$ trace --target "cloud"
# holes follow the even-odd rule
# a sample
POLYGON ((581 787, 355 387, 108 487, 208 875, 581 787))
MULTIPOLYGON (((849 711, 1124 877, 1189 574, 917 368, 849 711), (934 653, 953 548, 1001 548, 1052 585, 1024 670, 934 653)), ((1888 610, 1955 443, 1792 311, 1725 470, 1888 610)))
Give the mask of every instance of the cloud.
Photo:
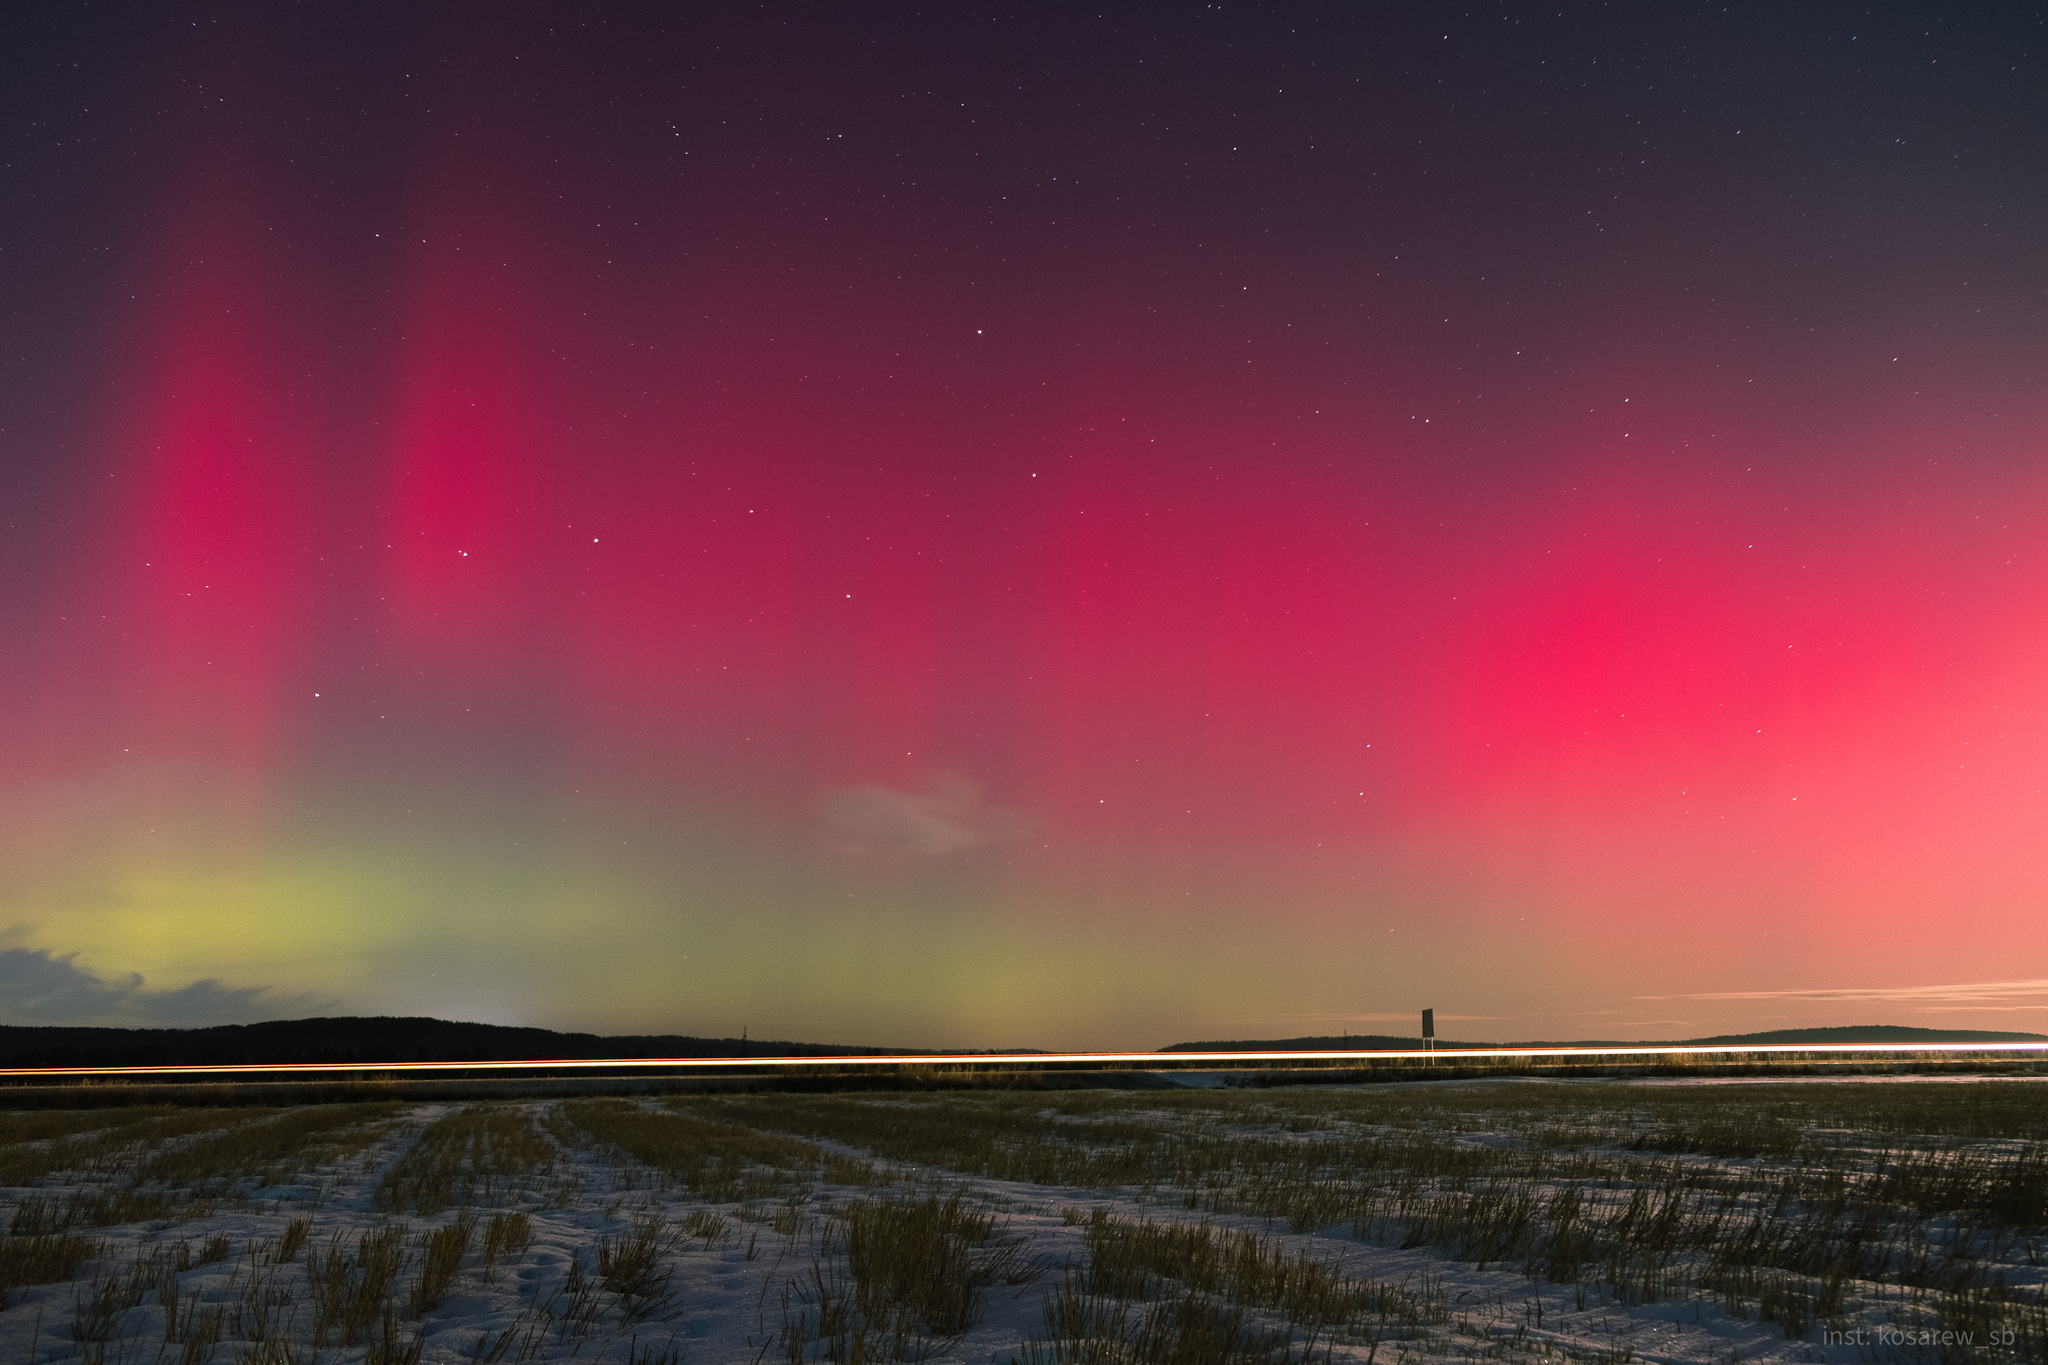
POLYGON ((267 987, 229 987, 214 979, 201 980, 176 990, 148 990, 143 976, 134 972, 107 979, 75 965, 75 954, 58 955, 46 950, 0 949, 0 1021, 38 1025, 86 1024, 179 1027, 247 1021, 297 1011, 311 1012, 333 1003, 303 996, 272 998, 267 987))
POLYGON ((840 792, 826 799, 823 808, 829 845, 847 853, 929 857, 1016 839, 1029 832, 1031 823, 1023 813, 984 805, 976 788, 967 782, 951 779, 935 783, 932 790, 924 793, 902 792, 880 787, 864 787, 840 792))
POLYGON ((1918 1004, 1933 1008, 2025 1009, 2042 1008, 2041 1004, 2004 1003, 2031 997, 2048 997, 2048 979, 2023 980, 1891 988, 1832 988, 1710 993, 1635 997, 1644 1000, 1797 1000, 1918 1004))
POLYGON ((1921 1013, 2002 1011, 2006 1012, 2019 1011, 2041 1011, 2048 1010, 2048 1002, 2026 1004, 2000 1005, 1979 1004, 1975 1005, 1931 1006, 1922 1007, 1921 1013))

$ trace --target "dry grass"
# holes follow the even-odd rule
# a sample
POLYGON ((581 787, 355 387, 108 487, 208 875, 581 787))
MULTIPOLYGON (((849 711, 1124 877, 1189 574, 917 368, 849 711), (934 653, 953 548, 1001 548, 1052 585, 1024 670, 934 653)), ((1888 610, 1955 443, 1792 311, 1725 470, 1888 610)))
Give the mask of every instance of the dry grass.
POLYGON ((406 1227, 401 1223, 361 1233, 352 1252, 344 1249, 342 1234, 337 1230, 325 1248, 309 1247, 305 1255, 306 1277, 314 1305, 313 1346, 320 1349, 332 1343, 344 1346, 360 1345, 378 1320, 388 1312, 391 1287, 405 1262, 406 1227))
MULTIPOLYGON (((793 1359, 918 1359, 972 1329, 991 1285, 1023 1283, 1046 1269, 984 1209, 939 1188, 943 1173, 1034 1183, 1048 1212, 1080 1189, 1143 1202, 1144 1215, 1066 1210, 1088 1253, 1047 1293, 1042 1338, 1022 1346, 1029 1361, 1281 1362, 1331 1354, 1544 1354, 1544 1311, 1573 1320, 1660 1300, 1762 1322, 1793 1340, 1860 1325, 2011 1333, 2003 1358, 2048 1362, 2048 1309, 2036 1284, 2048 1219, 2048 1086, 1991 1083, 1911 1086, 1371 1088, 1200 1092, 998 1092, 697 1096, 661 1104, 593 1098, 543 1106, 471 1105, 427 1125, 376 1186, 379 1208, 462 1215, 416 1239, 391 1227, 319 1241, 303 1215, 245 1251, 236 1294, 200 1301, 177 1274, 232 1251, 220 1235, 162 1248, 68 1288, 79 1351, 90 1358, 134 1331, 132 1312, 154 1292, 167 1326, 166 1360, 205 1359, 224 1341, 261 1365, 294 1365, 303 1343, 379 1361, 417 1361, 424 1337, 402 1319, 435 1311, 479 1239, 483 1275, 523 1255, 534 1233, 526 1209, 508 1209, 571 1143, 621 1164, 622 1188, 675 1185, 718 1205, 616 1224, 510 1327, 477 1344, 478 1360, 664 1355, 618 1340, 669 1306, 673 1256, 686 1239, 710 1252, 742 1230, 747 1262, 774 1225, 771 1259, 816 1253, 807 1275, 786 1276, 779 1350, 793 1359), (1502 1306, 1452 1308, 1433 1278, 1392 1283, 1345 1271, 1343 1237, 1529 1278, 1530 1319, 1509 1336, 1502 1306), (917 1181, 916 1191, 826 1207, 822 1186, 868 1190, 917 1181), (300 1256, 305 1280, 276 1272, 300 1256), (1273 1220, 1254 1232, 1232 1218, 1273 1220)), ((35 1115, 3 1129, 52 1174, 139 1165, 154 1184, 79 1186, 16 1199, 0 1254, 0 1288, 76 1279, 98 1249, 78 1228, 175 1216, 249 1197, 228 1181, 290 1168, 389 1131, 390 1108, 366 1105, 354 1119, 318 1113, 206 1111, 204 1124, 159 1112, 35 1115)))
POLYGON ((75 1342, 104 1343, 114 1339, 119 1319, 127 1310, 140 1304, 151 1285, 137 1276, 109 1270, 79 1288, 74 1295, 75 1312, 70 1334, 75 1342))
POLYGON ((702 1238, 707 1248, 731 1236, 731 1230, 724 1217, 714 1211, 701 1209, 692 1211, 686 1215, 681 1225, 682 1234, 691 1238, 702 1238))
POLYGON ((244 1345, 236 1355, 236 1365, 313 1365, 315 1355, 282 1338, 272 1337, 244 1345))
POLYGON ((673 1235, 663 1220, 650 1216, 637 1219, 631 1233, 615 1239, 601 1238, 597 1247, 596 1259, 602 1284, 618 1297, 621 1314, 629 1323, 649 1316, 667 1301, 672 1270, 662 1269, 662 1256, 672 1248, 673 1235))
POLYGON ((425 1344, 424 1329, 416 1329, 410 1342, 404 1341, 391 1309, 387 1305, 382 1314, 382 1334, 372 1338, 363 1365, 419 1365, 425 1344))
POLYGON ((224 1184, 240 1176, 263 1173, 268 1183, 280 1183, 286 1175, 351 1155, 382 1136, 381 1123, 390 1119, 398 1107, 388 1102, 341 1105, 322 1105, 292 1110, 255 1122, 245 1122, 162 1152, 142 1165, 136 1183, 180 1187, 224 1184))
POLYGON ((186 1318, 178 1333, 182 1348, 178 1357, 179 1365, 209 1365, 225 1330, 223 1310, 218 1307, 202 1308, 197 1300, 192 1300, 188 1309, 186 1318))
POLYGON ((59 1173, 91 1178, 133 1170, 139 1160, 171 1143, 193 1135, 236 1128, 272 1115, 275 1111, 149 1109, 35 1113, 5 1116, 15 1121, 0 1126, 0 1185, 23 1186, 59 1173))
POLYGON ((856 1286, 856 1306, 871 1320, 882 1321, 902 1309, 927 1333, 942 1338, 963 1334, 973 1322, 978 1298, 990 1278, 971 1253, 991 1237, 994 1215, 967 1209, 957 1191, 943 1202, 934 1196, 920 1202, 864 1201, 843 1210, 848 1265, 856 1286))
POLYGON ((54 1195, 38 1199, 26 1199, 17 1204, 10 1222, 9 1233, 19 1236, 45 1235, 82 1227, 101 1227, 149 1221, 182 1221, 210 1216, 216 1209, 214 1201, 182 1192, 150 1192, 118 1189, 114 1190, 76 1190, 67 1198, 54 1195))
POLYGON ((523 1255, 532 1238, 530 1216, 524 1210, 514 1212, 493 1214, 486 1225, 482 1250, 483 1270, 487 1279, 500 1259, 515 1260, 523 1255))
POLYGON ((472 1214, 466 1213, 453 1222, 429 1232, 421 1240, 421 1267, 410 1298, 410 1315, 415 1319, 440 1306, 452 1285, 475 1232, 476 1220, 472 1214))
POLYGON ((1986 1267, 2048 1229, 2048 1087, 1992 1082, 1959 1085, 1634 1088, 1625 1091, 1579 1086, 1118 1095, 754 1096, 722 1102, 714 1113, 863 1148, 882 1158, 979 1176, 1109 1192, 1174 1190, 1188 1210, 1279 1219, 1298 1232, 1343 1227, 1360 1239, 1438 1253, 1480 1267, 1513 1267, 1623 1306, 1661 1299, 1703 1298, 1780 1325, 1793 1336, 1873 1310, 1897 1320, 1962 1322, 2030 1312, 2035 1295, 2009 1286, 1986 1267))
POLYGON ((274 1260, 269 1267, 259 1266, 252 1256, 250 1275, 240 1296, 230 1313, 227 1330, 234 1336, 248 1342, 266 1342, 290 1338, 296 1315, 295 1277, 281 1270, 282 1263, 274 1260))
POLYGON ((113 1127, 144 1123, 179 1111, 166 1106, 101 1110, 71 1110, 12 1112, 0 1112, 0 1147, 68 1137, 113 1127))
POLYGON ((842 1274, 828 1270, 821 1261, 814 1263, 808 1283, 787 1282, 782 1295, 783 1325, 775 1341, 791 1365, 799 1365, 807 1359, 843 1362, 871 1362, 927 1359, 939 1344, 917 1332, 907 1313, 896 1313, 892 1319, 876 1320, 863 1315, 854 1305, 854 1295, 842 1274))
POLYGON ((288 1318, 289 1288, 279 1291, 272 1280, 258 1273, 233 1309, 202 1305, 196 1298, 181 1300, 180 1274, 198 1265, 226 1259, 229 1250, 226 1237, 217 1236, 202 1244, 197 1253, 187 1241, 134 1251, 127 1268, 109 1266, 73 1291, 74 1313, 69 1336, 83 1345, 85 1359, 103 1359, 108 1343, 121 1339, 124 1316, 153 1294, 165 1317, 164 1345, 183 1345, 179 1360, 204 1359, 224 1333, 231 1313, 234 1332, 249 1339, 261 1338, 279 1326, 280 1306, 288 1318))
POLYGON ((982 1291, 997 1281, 1020 1285, 1042 1273, 1043 1265, 1029 1258, 1022 1242, 988 1249, 995 1232, 994 1215, 966 1207, 957 1191, 945 1199, 863 1201, 840 1210, 838 1225, 827 1223, 808 1281, 785 1286, 782 1328, 776 1340, 789 1360, 803 1360, 807 1351, 831 1360, 920 1360, 946 1348, 976 1322, 982 1291), (837 1270, 838 1254, 844 1250, 846 1274, 837 1270))
POLYGON ((822 1179, 825 1184, 867 1188, 895 1183, 901 1176, 880 1163, 826 1152, 822 1160, 822 1179))
POLYGON ((1138 1350, 1200 1351, 1284 1353, 1299 1342, 1305 1350, 1326 1331, 1375 1345, 1391 1332, 1412 1336, 1449 1320, 1437 1285, 1426 1279, 1420 1289, 1347 1275, 1335 1264, 1299 1250, 1291 1254, 1277 1241, 1248 1231, 1219 1229, 1207 1222, 1184 1223, 1123 1219, 1101 1212, 1088 1223, 1089 1262, 1085 1279, 1070 1278, 1060 1291, 1067 1304, 1049 1317, 1050 1343, 1085 1338, 1059 1336, 1101 1316, 1103 1303, 1151 1300, 1173 1306, 1171 1313, 1123 1314, 1103 1329, 1102 1338, 1138 1350), (1240 1309, 1264 1310, 1283 1319, 1278 1329, 1252 1331, 1240 1309))
POLYGON ((274 1256, 275 1264, 285 1264, 294 1260, 304 1245, 311 1228, 311 1217, 300 1215, 289 1220, 279 1238, 274 1256))
POLYGON ((1064 1187, 1107 1188, 1145 1183, 1181 1163, 1172 1155, 1189 1141, 1181 1126, 1120 1116, 1095 1121, 1086 1135, 1054 1114, 1045 1114, 1046 1097, 976 1092, 894 1095, 884 1099, 844 1096, 763 1095, 706 1104, 703 1112, 771 1129, 841 1142, 893 1162, 946 1169, 974 1176, 1064 1187))
POLYGON ((1025 1365, 1281 1365, 1313 1359, 1314 1339, 1303 1342, 1297 1355, 1289 1328, 1265 1328, 1248 1321, 1243 1311, 1195 1292, 1144 1307, 1093 1292, 1071 1275, 1045 1305, 1045 1340, 1027 1342, 1021 1358, 1025 1365))
POLYGON ((544 1348, 546 1340, 551 1334, 558 1344, 589 1335, 605 1309, 600 1294, 604 1286, 587 1275, 581 1254, 570 1257, 569 1270, 561 1283, 544 1299, 535 1298, 531 1322, 521 1337, 517 1359, 523 1360, 535 1357, 537 1347, 544 1348))
POLYGON ((529 1112, 500 1106, 467 1106, 432 1122, 386 1175, 377 1193, 377 1207, 396 1212, 409 1208, 428 1218, 451 1206, 467 1207, 511 1201, 554 1167, 557 1148, 537 1129, 529 1112))
POLYGON ((824 1155, 812 1144, 742 1125, 669 1110, 652 1110, 618 1100, 567 1101, 561 1108, 565 1116, 594 1141, 615 1148, 639 1162, 681 1182, 695 1196, 716 1203, 782 1197, 799 1188, 807 1191, 824 1155))
POLYGON ((139 1132, 165 1116, 166 1110, 118 1111, 61 1112, 0 1115, 0 1186, 24 1186, 55 1172, 87 1172, 104 1156, 135 1142, 139 1132))

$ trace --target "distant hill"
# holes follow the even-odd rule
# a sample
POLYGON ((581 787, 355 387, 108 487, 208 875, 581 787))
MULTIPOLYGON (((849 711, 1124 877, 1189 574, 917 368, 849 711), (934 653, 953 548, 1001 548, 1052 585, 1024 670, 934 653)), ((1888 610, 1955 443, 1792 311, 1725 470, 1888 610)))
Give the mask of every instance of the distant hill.
MULTIPOLYGON (((1540 1047, 1607 1046, 1732 1046, 1786 1044, 1823 1048, 1875 1043, 1971 1043, 2048 1041, 2048 1035, 2034 1033, 1931 1029, 1905 1026, 1867 1025, 1780 1030, 1679 1040, 1646 1041, 1586 1040, 1527 1043, 1519 1045, 1540 1047)), ((1162 1052, 1193 1051, 1305 1051, 1413 1049, 1422 1044, 1416 1036, 1346 1035, 1333 1037, 1179 1043, 1162 1048, 1162 1052)), ((1435 1045, 1440 1049, 1497 1047, 1504 1044, 1460 1042, 1438 1038, 1435 1045)))
POLYGON ((421 1018, 347 1017, 281 1021, 191 1029, 149 1029, 0 1026, 0 1066, 17 1067, 427 1062, 865 1055, 921 1052, 914 1049, 813 1045, 782 1041, 711 1039, 682 1036, 604 1036, 421 1018))
POLYGON ((1702 1046, 1787 1044, 1820 1046, 1884 1043, 1971 1043, 2048 1041, 2048 1036, 2038 1033, 1931 1029, 1907 1026, 1863 1025, 1801 1029, 1789 1029, 1737 1035, 1727 1035, 1685 1040, 1702 1046))
MULTIPOLYGON (((148 1029, 0 1026, 0 1066, 19 1068, 89 1066, 440 1062, 797 1056, 933 1055, 931 1050, 659 1035, 604 1036, 421 1018, 347 1017, 280 1021, 195 1029, 148 1029)), ((1776 1031, 1685 1040, 1671 1045, 1726 1046, 1788 1044, 1820 1048, 1866 1043, 1967 1043, 2048 1041, 2043 1034, 1870 1025, 1776 1031)), ((1176 1043, 1160 1051, 1370 1051, 1415 1048, 1419 1038, 1382 1035, 1344 1035, 1285 1039, 1176 1043)), ((1439 1038, 1440 1049, 1493 1046, 1439 1038)), ((1530 1046, 1617 1045, 1582 1042, 1530 1046)))

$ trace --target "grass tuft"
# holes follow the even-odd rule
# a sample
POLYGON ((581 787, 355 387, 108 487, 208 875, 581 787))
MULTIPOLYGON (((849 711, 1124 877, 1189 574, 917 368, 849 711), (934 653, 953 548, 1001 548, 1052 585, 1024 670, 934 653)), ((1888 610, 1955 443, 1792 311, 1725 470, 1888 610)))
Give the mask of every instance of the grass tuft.
POLYGON ((484 1275, 488 1278, 500 1258, 515 1260, 523 1254, 531 1239, 530 1215, 523 1211, 493 1214, 486 1225, 482 1251, 484 1275))
POLYGON ((98 1240, 67 1233, 45 1233, 24 1236, 11 1234, 0 1239, 0 1309, 5 1309, 10 1291, 23 1286, 64 1282, 75 1277, 80 1267, 98 1255, 102 1245, 98 1240))
POLYGON ((422 1240, 421 1268, 410 1298, 410 1316, 417 1318, 439 1307, 446 1297, 472 1240, 476 1224, 474 1216, 466 1213, 454 1222, 425 1234, 422 1240))
POLYGON ((315 1309, 313 1344, 317 1350, 332 1342, 346 1347, 361 1344, 380 1316, 388 1311, 390 1289, 404 1262, 405 1225, 394 1224, 360 1234, 353 1252, 344 1250, 342 1234, 337 1230, 325 1249, 308 1247, 305 1257, 305 1270, 315 1309))
POLYGON ((856 1284, 856 1305, 870 1320, 885 1320, 895 1309, 907 1312, 926 1332, 939 1337, 958 1336, 972 1325, 979 1296, 989 1279, 973 1258, 972 1249, 990 1239, 995 1216, 965 1208, 957 1191, 943 1202, 935 1196, 920 1202, 864 1201, 845 1208, 844 1216, 848 1266, 856 1284))
POLYGON ((424 1328, 416 1329, 410 1342, 403 1342, 392 1311, 387 1305, 382 1313, 382 1334, 372 1338, 363 1365, 419 1365, 424 1349, 424 1328))
POLYGON ((310 1216, 300 1215, 289 1220, 280 1236, 275 1255, 275 1263, 287 1264, 295 1259, 303 1247, 311 1226, 310 1216))
POLYGON ((597 1264, 604 1287, 620 1297, 622 1311, 630 1318, 643 1317, 666 1298, 671 1272, 661 1270, 660 1261, 669 1241, 666 1223, 656 1217, 638 1219, 631 1233, 617 1239, 601 1238, 597 1249, 597 1264))

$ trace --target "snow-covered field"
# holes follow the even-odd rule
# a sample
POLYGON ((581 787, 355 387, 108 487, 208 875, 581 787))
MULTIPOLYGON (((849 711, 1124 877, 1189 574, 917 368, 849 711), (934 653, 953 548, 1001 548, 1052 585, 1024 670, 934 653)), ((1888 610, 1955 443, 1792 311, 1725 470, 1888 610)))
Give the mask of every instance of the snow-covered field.
POLYGON ((2042 1254, 2048 1235, 2048 1086, 2014 1080, 1950 1084, 1669 1087, 1584 1084, 742 1095, 242 1108, 148 1108, 1 1112, 0 1361, 219 1362, 932 1360, 936 1362, 1408 1360, 1564 1357, 1593 1363, 2043 1359, 2048 1347, 2042 1254))

